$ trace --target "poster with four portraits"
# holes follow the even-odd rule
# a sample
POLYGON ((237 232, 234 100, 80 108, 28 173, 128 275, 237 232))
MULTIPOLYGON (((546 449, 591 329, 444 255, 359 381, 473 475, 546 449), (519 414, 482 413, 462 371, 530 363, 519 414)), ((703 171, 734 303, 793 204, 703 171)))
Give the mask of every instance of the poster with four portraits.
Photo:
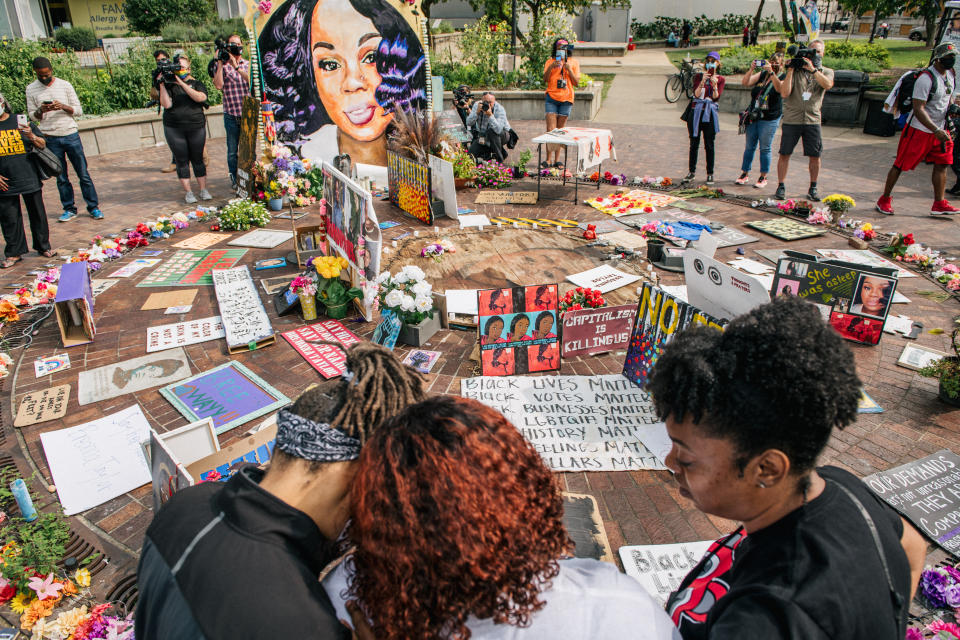
POLYGON ((545 284, 511 288, 478 290, 478 341, 481 358, 482 376, 507 376, 537 372, 559 370, 561 362, 558 319, 558 284, 545 284))
POLYGON ((816 256, 788 250, 779 260, 772 288, 772 295, 791 295, 798 296, 816 304, 824 319, 844 338, 861 344, 876 345, 880 340, 883 328, 897 285, 897 270, 892 268, 874 267, 833 260, 818 260, 816 256))

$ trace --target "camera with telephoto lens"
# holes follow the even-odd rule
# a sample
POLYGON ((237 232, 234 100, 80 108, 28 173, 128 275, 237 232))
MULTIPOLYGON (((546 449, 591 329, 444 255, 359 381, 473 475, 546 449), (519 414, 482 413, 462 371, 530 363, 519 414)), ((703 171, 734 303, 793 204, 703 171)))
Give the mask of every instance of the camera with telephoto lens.
POLYGON ((489 114, 490 110, 490 106, 487 102, 482 102, 479 107, 482 112, 489 114))
POLYGON ((804 69, 804 59, 809 59, 815 69, 821 68, 822 59, 816 49, 808 48, 800 48, 793 54, 793 58, 788 62, 787 67, 796 70, 804 69))
POLYGON ((215 59, 224 62, 228 62, 230 59, 230 51, 227 42, 222 38, 218 37, 215 41, 216 52, 215 59))
POLYGON ((176 82, 176 74, 182 68, 178 60, 161 59, 157 61, 156 73, 155 77, 160 78, 163 82, 172 84, 176 82))
POLYGON ((454 89, 453 94, 455 107, 463 108, 467 108, 469 104, 475 97, 466 85, 460 85, 454 89))

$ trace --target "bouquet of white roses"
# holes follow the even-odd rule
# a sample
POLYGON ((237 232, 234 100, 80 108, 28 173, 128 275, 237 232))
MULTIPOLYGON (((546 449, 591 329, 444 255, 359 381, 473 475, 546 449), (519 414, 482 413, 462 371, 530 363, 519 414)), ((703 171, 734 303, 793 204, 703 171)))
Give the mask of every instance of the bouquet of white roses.
POLYGON ((393 311, 401 321, 407 324, 418 324, 433 315, 432 285, 426 281, 426 275, 422 269, 413 265, 406 265, 395 276, 385 271, 377 279, 378 290, 377 295, 381 308, 393 311))

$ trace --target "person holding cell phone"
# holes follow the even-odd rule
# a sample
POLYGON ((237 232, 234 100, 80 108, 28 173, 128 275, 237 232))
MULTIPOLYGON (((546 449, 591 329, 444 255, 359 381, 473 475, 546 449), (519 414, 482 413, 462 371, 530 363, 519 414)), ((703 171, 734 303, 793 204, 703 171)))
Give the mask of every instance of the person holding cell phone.
MULTIPOLYGON (((553 44, 551 57, 545 64, 544 70, 545 94, 545 112, 546 128, 548 132, 564 126, 571 112, 574 101, 574 89, 580 82, 580 70, 578 61, 572 58, 574 46, 563 38, 557 38, 553 44)), ((562 171, 566 170, 563 163, 559 161, 561 145, 547 144, 547 159, 541 163, 540 169, 554 167, 562 171)))
POLYGON ((694 89, 694 96, 681 117, 686 122, 690 141, 688 162, 689 172, 682 181, 691 183, 695 178, 701 136, 704 141, 707 177, 706 184, 710 185, 714 184, 715 142, 716 135, 719 130, 719 116, 718 101, 725 87, 725 78, 719 72, 721 66, 719 52, 710 52, 707 57, 704 66, 704 72, 695 74, 693 79, 694 89))
POLYGON ((22 260, 22 256, 29 252, 22 220, 21 198, 25 202, 31 229, 34 249, 44 257, 51 258, 57 254, 50 249, 49 232, 42 195, 42 184, 36 167, 27 155, 32 148, 45 148, 45 141, 35 125, 31 126, 25 114, 13 114, 11 107, 4 97, 0 94, 0 226, 4 240, 4 258, 0 265, 2 269, 10 268, 22 260))
POLYGON ((758 146, 760 150, 760 174, 753 187, 760 188, 767 186, 767 177, 771 169, 772 157, 772 142, 778 128, 782 115, 781 82, 785 76, 783 72, 783 53, 776 52, 769 61, 755 59, 743 77, 742 86, 751 88, 750 121, 745 125, 746 144, 742 162, 740 177, 736 180, 736 184, 745 185, 750 181, 749 173, 752 167, 753 159, 758 146))

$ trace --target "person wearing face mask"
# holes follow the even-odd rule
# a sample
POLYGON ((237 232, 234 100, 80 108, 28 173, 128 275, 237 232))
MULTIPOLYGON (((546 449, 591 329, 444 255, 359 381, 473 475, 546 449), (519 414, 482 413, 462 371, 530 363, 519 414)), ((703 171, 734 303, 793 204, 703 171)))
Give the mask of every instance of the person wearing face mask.
POLYGON ((482 100, 473 103, 470 113, 466 118, 466 125, 473 134, 473 140, 468 151, 476 158, 484 160, 494 159, 504 162, 508 153, 505 148, 511 130, 504 107, 498 102, 492 92, 483 92, 482 100))
POLYGON ((78 216, 73 189, 68 173, 67 157, 73 167, 79 181, 82 195, 90 215, 95 221, 103 219, 96 190, 89 173, 82 143, 75 118, 82 114, 82 108, 74 88, 68 81, 55 77, 49 59, 37 56, 31 63, 37 79, 25 88, 25 96, 29 117, 34 120, 45 139, 48 149, 57 156, 62 166, 61 174, 56 179, 63 212, 57 221, 67 222, 78 216))
POLYGON ((0 269, 10 268, 22 260, 22 255, 28 253, 27 239, 23 227, 21 203, 21 197, 26 205, 31 230, 34 249, 44 257, 51 258, 58 254, 50 248, 49 233, 42 193, 42 186, 36 167, 27 155, 33 147, 44 149, 45 141, 36 125, 28 126, 26 116, 12 113, 12 109, 4 97, 0 94, 0 226, 4 241, 4 258, 0 265, 0 269))
POLYGON ((760 175, 753 187, 762 188, 766 186, 772 158, 771 148, 782 114, 782 100, 779 91, 784 74, 782 73, 783 59, 782 53, 774 53, 769 61, 760 60, 752 62, 742 81, 742 86, 751 88, 751 112, 758 117, 745 126, 746 144, 742 164, 742 172, 736 183, 742 185, 749 183, 754 154, 759 144, 760 151, 760 175))
POLYGON ((956 84, 955 67, 958 51, 953 43, 944 43, 934 48, 933 63, 916 78, 912 94, 912 113, 901 133, 896 159, 887 176, 882 196, 878 199, 876 207, 879 212, 888 215, 894 215, 891 196, 892 191, 902 172, 914 169, 922 162, 931 162, 934 166, 932 174, 934 201, 929 215, 939 216, 959 213, 960 209, 953 207, 945 198, 947 168, 953 163, 953 141, 950 134, 945 128, 947 112, 955 97, 956 84))
POLYGON ((235 33, 228 38, 228 61, 216 60, 216 70, 212 78, 214 86, 223 92, 223 117, 227 140, 227 161, 232 187, 236 189, 239 138, 240 132, 240 120, 244 98, 249 94, 249 63, 242 57, 243 49, 241 37, 235 33))
POLYGON ((715 137, 719 129, 719 112, 717 102, 725 87, 725 78, 719 74, 720 55, 712 51, 707 57, 704 67, 706 72, 696 74, 693 79, 694 89, 694 97, 688 105, 681 118, 686 121, 690 139, 689 156, 689 173, 682 181, 689 182, 694 180, 698 158, 701 134, 704 142, 707 175, 706 184, 714 184, 715 137))
POLYGON ((199 196, 200 200, 211 200, 212 197, 206 188, 206 169, 202 158, 206 139, 204 104, 207 99, 207 89, 203 83, 191 75, 189 58, 182 54, 174 56, 174 62, 180 63, 180 69, 172 79, 166 79, 160 86, 160 102, 164 109, 163 120, 165 138, 174 155, 177 166, 177 176, 185 192, 185 203, 192 204, 197 202, 197 197, 192 190, 190 180, 190 164, 200 188, 199 196))

